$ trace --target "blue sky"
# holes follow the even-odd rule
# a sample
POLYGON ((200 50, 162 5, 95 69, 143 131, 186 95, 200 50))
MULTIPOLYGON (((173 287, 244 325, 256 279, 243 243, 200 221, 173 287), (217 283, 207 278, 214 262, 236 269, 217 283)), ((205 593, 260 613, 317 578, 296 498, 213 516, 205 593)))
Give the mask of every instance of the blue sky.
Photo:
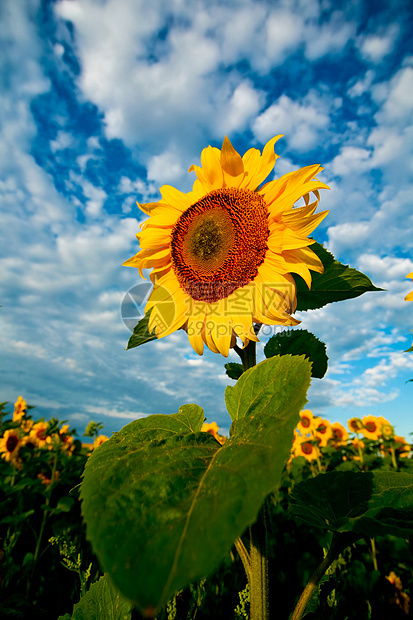
POLYGON ((225 133, 241 153, 253 146, 260 148, 275 134, 285 134, 277 144, 276 177, 302 166, 320 162, 325 168, 322 178, 332 189, 322 193, 320 207, 331 211, 315 234, 340 261, 364 271, 382 291, 300 315, 303 325, 326 343, 331 364, 324 380, 313 379, 308 406, 315 414, 345 423, 350 416, 384 415, 405 435, 413 431, 412 403, 413 354, 403 353, 412 342, 413 306, 403 299, 413 286, 405 277, 413 268, 413 55, 412 42, 413 12, 410 1, 361 1, 144 0, 3 0, 0 7, 1 119, 0 166, 0 279, 1 401, 15 401, 20 393, 43 415, 67 419, 81 432, 89 420, 102 421, 108 434, 144 414, 176 412, 181 404, 194 401, 204 407, 208 419, 228 430, 229 418, 224 406, 224 387, 231 382, 224 374, 225 359, 208 351, 200 358, 192 350, 182 332, 131 351, 124 351, 130 334, 119 313, 125 294, 140 281, 137 271, 120 265, 139 249, 135 237, 141 215, 134 202, 156 201, 160 185, 171 184, 186 192, 191 188, 195 176, 186 172, 206 145, 221 146, 225 133))

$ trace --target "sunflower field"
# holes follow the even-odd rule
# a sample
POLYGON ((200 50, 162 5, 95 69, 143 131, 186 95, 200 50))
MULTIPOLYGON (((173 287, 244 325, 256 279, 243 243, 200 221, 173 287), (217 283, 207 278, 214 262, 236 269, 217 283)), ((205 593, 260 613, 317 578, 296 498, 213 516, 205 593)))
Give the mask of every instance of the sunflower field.
MULTIPOLYGON (((390 492, 386 480, 397 472, 401 482, 413 475, 412 448, 404 438, 396 435, 390 422, 380 417, 350 418, 347 428, 316 416, 309 410, 302 410, 278 491, 269 495, 266 501, 265 522, 268 533, 268 577, 271 584, 270 601, 279 618, 288 618, 305 601, 307 618, 410 618, 410 590, 412 586, 413 548, 407 522, 394 524, 395 513, 389 506, 380 525, 373 506, 366 510, 368 500, 359 475, 371 476, 377 500, 378 492, 390 492), (361 528, 352 527, 351 509, 360 521, 361 528)), ((91 423, 87 430, 89 443, 81 443, 74 430, 56 420, 34 420, 24 399, 19 396, 11 419, 3 402, 0 446, 2 471, 0 527, 1 543, 0 560, 1 618, 87 619, 137 619, 145 617, 114 585, 102 569, 86 538, 79 496, 79 484, 86 461, 108 438, 99 433, 102 425, 91 423)), ((249 534, 245 532, 235 546, 223 555, 220 565, 209 576, 179 589, 155 615, 160 620, 203 618, 250 618, 250 586, 237 549, 249 547, 249 534)), ((201 432, 223 446, 228 440, 214 423, 202 423, 201 432)))
POLYGON ((225 404, 232 424, 227 438, 214 422, 206 423, 203 409, 195 403, 183 404, 177 413, 148 415, 131 422, 109 438, 99 434, 103 425, 91 422, 84 432, 91 441, 83 443, 65 421, 34 419, 23 397, 18 398, 12 413, 3 403, 0 439, 1 492, 0 535, 1 617, 91 620, 228 618, 259 620, 282 619, 385 620, 411 617, 410 592, 413 585, 413 462, 410 442, 397 434, 391 420, 371 415, 348 419, 348 427, 322 418, 307 408, 307 391, 313 379, 323 379, 329 365, 325 343, 299 325, 295 314, 379 291, 366 275, 337 261, 327 249, 310 236, 328 212, 317 213, 321 190, 329 189, 319 178, 323 168, 313 164, 265 183, 276 162, 275 136, 260 151, 252 148, 241 157, 226 136, 221 149, 208 147, 201 153, 201 166, 190 166, 196 177, 192 190, 186 194, 170 186, 162 185, 160 202, 139 205, 147 217, 137 235, 141 250, 124 265, 150 271, 153 288, 143 316, 134 329, 126 348, 133 349, 183 329, 193 350, 201 356, 205 347, 226 358, 231 348, 240 359, 224 365, 231 384, 225 388, 225 404), (262 325, 284 327, 263 346, 264 360, 257 364, 256 349, 262 325))

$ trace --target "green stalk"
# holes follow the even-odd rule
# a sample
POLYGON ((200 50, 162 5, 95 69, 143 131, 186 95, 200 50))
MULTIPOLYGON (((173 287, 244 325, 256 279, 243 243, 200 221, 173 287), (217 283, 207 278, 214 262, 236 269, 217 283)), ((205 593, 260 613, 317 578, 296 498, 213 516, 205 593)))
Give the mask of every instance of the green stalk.
POLYGON ((289 620, 301 620, 307 606, 316 590, 321 579, 327 570, 331 565, 348 546, 353 543, 360 537, 355 534, 350 532, 348 533, 340 534, 334 533, 330 548, 325 557, 315 571, 304 589, 302 594, 289 620))
POLYGON ((33 577, 38 559, 41 545, 43 537, 45 527, 49 514, 50 510, 51 492, 54 485, 57 466, 57 453, 56 451, 53 464, 51 477, 51 481, 45 492, 46 497, 42 520, 39 532, 36 543, 35 551, 34 551, 32 568, 29 579, 27 585, 27 594, 29 594, 31 588, 32 582, 33 577))
POLYGON ((398 471, 398 466, 395 451, 394 443, 393 441, 390 449, 392 462, 393 468, 394 466, 395 471, 398 471))
POLYGON ((268 552, 267 513, 266 500, 258 516, 257 520, 250 528, 250 546, 251 568, 250 591, 250 620, 270 620, 269 591, 268 552))
POLYGON ((376 547, 375 538, 371 538, 370 540, 371 544, 372 555, 374 570, 378 571, 377 554, 376 547))
MULTIPOLYGON (((256 522, 250 528, 250 553, 248 553, 240 540, 236 541, 235 545, 243 563, 248 578, 250 589, 250 620, 269 620, 270 616, 269 607, 269 587, 268 564, 268 542, 266 517, 267 513, 266 503, 264 502, 256 522)), ((241 359, 244 372, 256 365, 256 343, 251 340, 245 348, 233 347, 241 359)))

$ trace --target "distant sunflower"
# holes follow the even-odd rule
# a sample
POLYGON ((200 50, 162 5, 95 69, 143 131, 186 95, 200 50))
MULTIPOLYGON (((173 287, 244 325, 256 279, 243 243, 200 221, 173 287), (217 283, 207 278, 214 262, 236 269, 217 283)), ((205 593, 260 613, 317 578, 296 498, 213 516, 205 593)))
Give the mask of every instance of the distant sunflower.
POLYGON ((1 457, 8 461, 12 462, 16 462, 17 457, 19 449, 21 445, 21 441, 20 436, 16 429, 10 429, 6 430, 2 438, 0 438, 0 451, 1 457))
POLYGON ((293 456, 297 457, 302 456, 309 462, 315 460, 320 457, 320 452, 318 447, 311 441, 304 437, 300 437, 296 435, 294 439, 292 451, 293 456))
POLYGON ((362 431, 363 427, 363 423, 361 419, 356 417, 355 417, 348 420, 348 424, 349 430, 356 433, 360 433, 362 431))
POLYGON ((314 416, 310 410, 302 410, 299 415, 300 415, 300 420, 297 425, 297 429, 304 435, 310 434, 314 427, 313 420, 314 422, 314 416))
POLYGON ((362 418, 363 427, 360 432, 367 438, 374 440, 379 439, 382 435, 382 425, 388 426, 389 422, 382 417, 377 417, 370 415, 362 418))
POLYGON ((186 329, 191 346, 201 356, 205 344, 214 352, 227 356, 238 335, 245 347, 250 340, 258 341, 253 324, 295 325, 300 322, 291 316, 297 305, 295 282, 291 274, 298 274, 311 286, 311 270, 322 274, 324 265, 309 247, 315 241, 308 236, 324 218, 328 212, 315 214, 319 198, 318 189, 329 188, 314 177, 322 170, 320 164, 303 168, 261 186, 272 170, 277 157, 273 145, 282 136, 275 136, 265 146, 262 153, 256 149, 249 149, 242 158, 226 136, 221 150, 210 146, 201 151, 201 166, 191 166, 189 171, 195 171, 197 178, 190 193, 183 193, 171 186, 164 185, 160 189, 163 198, 158 202, 139 206, 150 218, 142 224, 142 231, 137 236, 142 250, 123 265, 137 267, 143 277, 142 269, 152 269, 150 276, 154 286, 145 311, 152 310, 148 327, 159 339, 181 328, 186 329), (293 208, 300 198, 304 198, 304 206, 293 208), (310 193, 316 197, 310 203, 310 193))
POLYGON ((331 425, 332 438, 331 436, 331 439, 334 445, 335 444, 340 444, 344 443, 348 440, 349 436, 347 431, 346 430, 340 423, 336 422, 331 425))
POLYGON ((316 439, 319 441, 319 446, 323 447, 327 446, 328 442, 333 436, 331 425, 328 420, 318 417, 313 419, 314 434, 316 439))
POLYGON ((13 417, 12 421, 14 422, 19 421, 26 415, 27 409, 27 404, 25 400, 24 400, 22 396, 19 396, 15 404, 14 409, 13 417))

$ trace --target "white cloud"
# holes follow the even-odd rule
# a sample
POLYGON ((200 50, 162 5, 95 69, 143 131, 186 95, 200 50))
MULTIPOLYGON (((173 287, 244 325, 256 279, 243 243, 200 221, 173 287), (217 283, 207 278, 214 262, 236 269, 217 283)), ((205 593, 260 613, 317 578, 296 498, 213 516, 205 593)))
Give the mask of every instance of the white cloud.
POLYGON ((106 406, 102 405, 99 406, 89 405, 86 407, 86 411, 92 416, 102 416, 116 418, 121 418, 133 420, 147 417, 149 414, 134 410, 119 410, 118 408, 114 408, 111 403, 107 403, 106 406))
MULTIPOLYGON (((55 5, 56 16, 72 21, 75 27, 77 51, 82 67, 79 84, 85 96, 104 112, 107 137, 121 137, 127 144, 144 143, 153 157, 181 142, 184 134, 186 144, 179 147, 190 155, 192 146, 198 143, 204 132, 221 139, 224 132, 243 130, 252 117, 260 112, 264 103, 263 94, 252 87, 234 67, 240 62, 247 61, 254 71, 264 75, 304 47, 307 58, 311 61, 327 55, 341 54, 355 31, 355 24, 338 11, 333 12, 328 22, 319 24, 320 8, 317 2, 271 5, 252 4, 248 0, 216 6, 213 11, 203 2, 194 5, 186 1, 167 3, 159 0, 143 7, 140 3, 132 4, 125 0, 111 0, 98 4, 90 0, 64 0, 55 5), (153 43, 162 27, 167 35, 153 43), (166 27, 168 14, 173 14, 176 19, 166 27), (164 135, 169 135, 169 144, 164 144, 164 135)), ((315 145, 320 129, 327 127, 326 110, 308 110, 299 113, 301 140, 294 140, 294 148, 304 150, 315 145)))
POLYGON ((173 181, 180 177, 186 172, 180 162, 178 153, 175 151, 166 151, 162 154, 153 156, 149 161, 147 167, 147 175, 149 180, 156 181, 161 184, 168 183, 173 181))
POLYGON ((371 161, 372 155, 372 151, 365 148, 350 146, 343 146, 339 154, 334 159, 330 165, 334 175, 341 176, 346 176, 353 172, 361 173, 370 170, 372 166, 371 161))
POLYGON ((365 93, 369 91, 373 82, 375 76, 375 72, 370 68, 361 79, 352 80, 353 84, 348 90, 347 93, 350 97, 358 97, 365 93))
MULTIPOLYGON (((403 125, 407 122, 411 122, 413 115, 413 67, 407 66, 399 70, 388 83, 384 84, 386 93, 384 102, 380 111, 376 114, 376 119, 380 122, 390 123, 396 125, 403 125)), ((373 95, 378 101, 382 101, 384 96, 384 90, 373 90, 373 95)))
POLYGON ((276 10, 269 15, 266 21, 266 28, 265 32, 266 42, 266 50, 268 59, 271 63, 276 65, 281 63, 287 54, 300 45, 301 37, 304 26, 303 20, 300 15, 294 14, 290 11, 276 10))
POLYGON ((329 55, 339 54, 343 52, 346 45, 354 36, 356 28, 355 23, 347 22, 343 14, 339 10, 332 13, 329 21, 320 25, 313 24, 305 29, 306 45, 305 53, 307 58, 311 61, 317 60, 324 56, 329 55))
POLYGON ((74 144, 74 140, 73 135, 67 132, 63 131, 59 131, 55 139, 50 142, 50 149, 54 152, 68 148, 72 147, 74 144))
POLYGON ((413 356, 407 354, 402 352, 392 352, 385 358, 381 359, 378 364, 366 370, 357 382, 372 388, 383 387, 388 383, 390 379, 396 377, 400 372, 400 371, 413 370, 413 356))
POLYGON ((394 50, 395 43, 399 34, 400 29, 398 24, 391 24, 383 34, 377 34, 377 33, 359 37, 359 50, 362 57, 371 62, 376 63, 380 62, 389 54, 394 50))
POLYGON ((218 125, 218 129, 222 135, 244 130, 251 119, 258 114, 265 100, 264 92, 255 90, 251 84, 247 81, 242 81, 235 89, 227 103, 226 108, 218 125))
POLYGON ((296 101, 287 96, 283 95, 254 120, 253 127, 254 136, 263 143, 278 133, 285 133, 289 148, 299 152, 303 152, 316 147, 328 132, 330 122, 329 111, 334 104, 321 96, 315 91, 311 90, 301 101, 296 101))

